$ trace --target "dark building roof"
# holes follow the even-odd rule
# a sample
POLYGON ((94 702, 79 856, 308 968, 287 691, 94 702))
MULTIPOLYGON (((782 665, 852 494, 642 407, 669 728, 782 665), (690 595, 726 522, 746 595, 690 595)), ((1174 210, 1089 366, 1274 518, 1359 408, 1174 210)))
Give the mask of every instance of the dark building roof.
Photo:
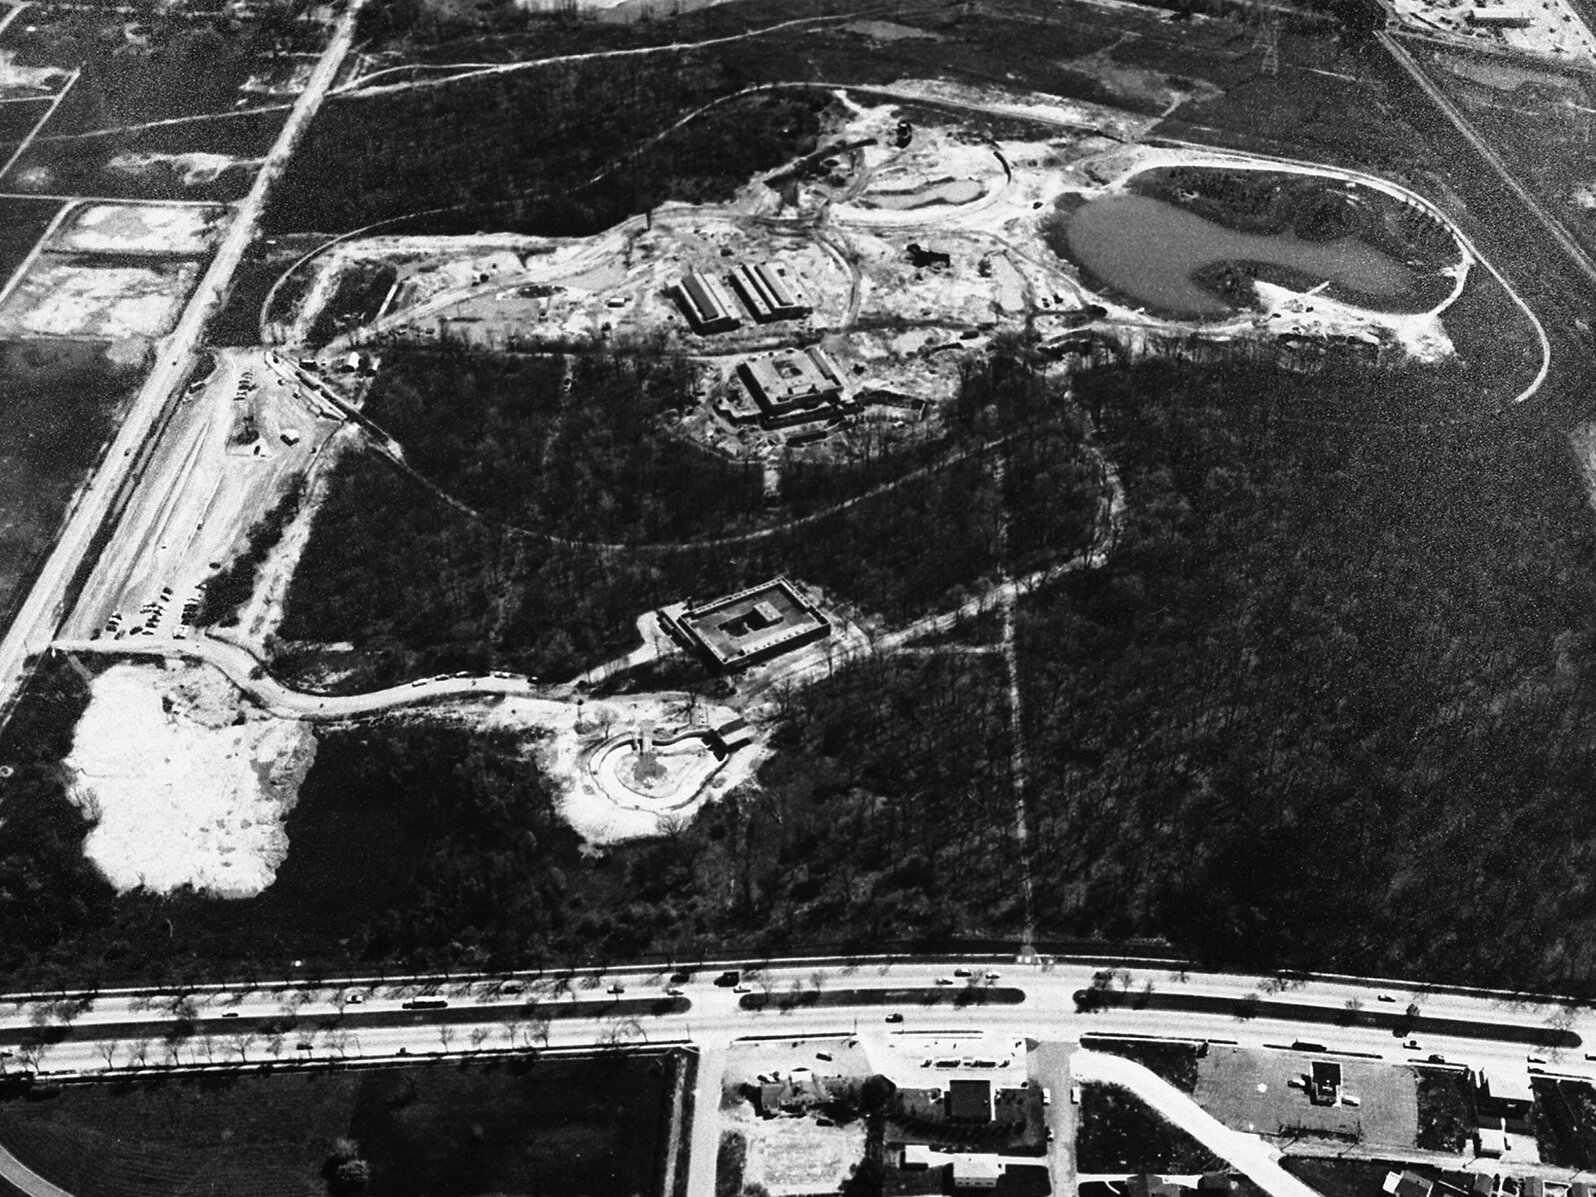
POLYGON ((980 1122, 990 1122, 992 1117, 992 1083, 986 1079, 954 1079, 949 1082, 948 1099, 949 1118, 955 1121, 980 1122))

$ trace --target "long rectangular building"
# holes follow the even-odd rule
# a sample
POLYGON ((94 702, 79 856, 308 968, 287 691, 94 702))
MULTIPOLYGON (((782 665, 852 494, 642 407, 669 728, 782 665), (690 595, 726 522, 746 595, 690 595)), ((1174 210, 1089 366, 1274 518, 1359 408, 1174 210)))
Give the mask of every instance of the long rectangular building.
POLYGON ((812 308, 786 280, 783 272, 767 263, 752 265, 740 265, 729 275, 730 281, 757 322, 802 318, 811 314, 812 308))
POLYGON ((676 288, 677 296, 694 330, 700 333, 717 333, 737 328, 740 322, 733 309, 731 301, 718 281, 711 276, 691 271, 680 280, 676 288))

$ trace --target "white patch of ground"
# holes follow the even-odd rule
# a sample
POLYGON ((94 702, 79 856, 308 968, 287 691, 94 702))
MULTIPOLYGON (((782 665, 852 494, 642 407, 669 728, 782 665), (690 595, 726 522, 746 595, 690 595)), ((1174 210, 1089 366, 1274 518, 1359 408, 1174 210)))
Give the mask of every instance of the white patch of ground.
MULTIPOLYGON (((673 793, 668 800, 653 804, 628 787, 618 787, 615 795, 605 792, 604 779, 592 769, 594 752, 607 741, 647 724, 662 734, 688 724, 715 726, 734 716, 728 708, 699 706, 694 713, 690 697, 679 693, 597 699, 580 704, 533 698, 508 697, 482 721, 489 728, 544 729, 552 734, 537 746, 538 763, 557 788, 556 806, 561 815, 591 846, 662 835, 673 823, 691 820, 704 805, 749 779, 765 755, 758 743, 735 750, 694 794, 673 793)), ((696 772, 690 763, 681 776, 696 772)))
POLYGON ((195 255, 205 252, 217 231, 217 222, 227 211, 222 205, 210 208, 194 205, 126 204, 94 204, 79 209, 56 239, 51 248, 78 252, 195 255))
POLYGON ((177 173, 184 186, 193 186, 213 182, 228 168, 236 165, 259 166, 265 159, 244 159, 222 154, 201 152, 174 153, 130 152, 115 156, 107 162, 107 168, 124 174, 140 175, 160 166, 170 167, 177 173))
POLYGON ((907 26, 884 20, 862 20, 847 23, 842 27, 845 32, 859 34, 876 41, 887 42, 902 40, 922 40, 945 41, 947 37, 934 31, 907 26))
POLYGON ((1412 360, 1431 365, 1454 356, 1455 348, 1438 312, 1408 314, 1373 312, 1318 295, 1309 296, 1261 281, 1255 287, 1266 316, 1253 321, 1275 334, 1363 336, 1373 341, 1388 337, 1394 339, 1412 360))
POLYGON ((1045 93, 1000 88, 988 85, 965 84, 941 79, 910 79, 875 87, 871 90, 914 99, 971 107, 992 113, 1074 128, 1104 131, 1122 141, 1133 141, 1157 122, 1157 118, 1133 115, 1123 111, 1087 102, 1067 99, 1045 93))
POLYGON ((181 305, 197 278, 198 264, 189 261, 177 265, 125 266, 96 265, 45 256, 38 259, 0 308, 0 334, 87 337, 120 340, 134 337, 155 338, 169 332, 181 305))
POLYGON ((30 67, 16 64, 14 51, 0 49, 0 92, 16 89, 45 93, 52 93, 58 89, 58 84, 66 79, 71 72, 55 67, 30 67))
POLYGON ((798 1197, 803 1194, 838 1191, 865 1154, 865 1120, 857 1119, 844 1126, 823 1126, 813 1117, 785 1117, 766 1119, 757 1117, 746 1102, 722 1113, 722 1126, 737 1129, 745 1135, 748 1145, 744 1171, 745 1186, 760 1186, 774 1197, 798 1197))
POLYGON ((254 896, 271 884, 289 848, 283 825, 315 756, 315 738, 306 724, 241 711, 234 687, 210 666, 118 664, 93 680, 90 703, 78 724, 66 764, 74 776, 73 798, 95 825, 84 843, 85 854, 120 893, 142 888, 164 895, 186 886, 220 898, 254 896))
POLYGON ((1404 23, 1425 33, 1446 35, 1466 42, 1513 49, 1567 60, 1596 58, 1596 43, 1575 6, 1567 0, 1543 0, 1539 5, 1529 4, 1501 5, 1472 0, 1396 0, 1394 7, 1397 16, 1404 23), (1486 8, 1513 7, 1527 18, 1525 28, 1507 28, 1478 25, 1469 20, 1469 13, 1476 7, 1486 8))

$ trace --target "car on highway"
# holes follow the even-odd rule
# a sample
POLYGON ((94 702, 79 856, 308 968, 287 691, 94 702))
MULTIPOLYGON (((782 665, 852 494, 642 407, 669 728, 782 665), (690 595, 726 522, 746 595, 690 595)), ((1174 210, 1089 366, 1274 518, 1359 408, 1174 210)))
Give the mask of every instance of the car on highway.
POLYGON ((346 1000, 348 1004, 362 1004, 365 1000, 365 996, 361 994, 353 994, 347 996, 346 1000))
POLYGON ((671 985, 665 988, 664 992, 666 996, 678 997, 683 995, 683 991, 680 987, 671 985))
POLYGON ((987 971, 985 974, 985 979, 989 984, 997 981, 1001 978, 1001 974, 995 971, 987 971))
POLYGON ((885 1016, 885 1021, 890 1024, 901 1024, 904 1020, 903 1014, 899 1012, 893 1012, 885 1016))
POLYGON ((1412 1050, 1420 1050, 1420 1043, 1415 1039, 1410 1038, 1404 1041, 1403 1046, 1405 1049, 1412 1050))
POLYGON ((607 988, 607 992, 612 995, 624 993, 624 986, 619 983, 613 983, 607 988))
POLYGON ((1385 1003, 1394 1003, 1395 999, 1391 994, 1382 993, 1377 995, 1377 1001, 1385 1003))
POLYGON ((221 1016, 222 1018, 227 1019, 240 1017, 238 1011, 225 1011, 221 1016))
POLYGON ((960 978, 967 978, 973 975, 971 970, 967 968, 957 968, 954 972, 954 976, 960 978))
POLYGON ((739 982, 741 978, 740 972, 736 970, 726 970, 717 977, 714 983, 715 985, 725 987, 736 986, 739 982))
POLYGON ((747 994, 752 992, 751 986, 739 984, 732 987, 732 992, 736 994, 747 994))
POLYGON ((1533 1064, 1542 1064, 1546 1063, 1545 1059, 1538 1055, 1526 1055, 1526 1062, 1533 1064))
POLYGON ((953 978, 948 977, 937 977, 934 983, 938 986, 950 986, 954 984, 953 978))
POLYGON ((1443 1064, 1447 1063, 1446 1059, 1443 1054, 1437 1053, 1431 1053, 1427 1058, 1428 1063, 1443 1064))
POLYGON ((309 1042, 301 1042, 296 1045, 296 1050, 304 1052, 314 1051, 313 1044, 309 1042))

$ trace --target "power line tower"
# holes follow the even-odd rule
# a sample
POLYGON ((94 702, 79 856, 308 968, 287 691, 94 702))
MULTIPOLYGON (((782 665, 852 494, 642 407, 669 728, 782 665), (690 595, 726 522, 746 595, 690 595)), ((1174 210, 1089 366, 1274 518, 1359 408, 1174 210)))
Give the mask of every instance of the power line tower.
POLYGON ((1277 76, 1279 72, 1279 16, 1277 11, 1261 0, 1258 6, 1258 30, 1253 43, 1253 50, 1262 52, 1261 70, 1264 75, 1277 76))

